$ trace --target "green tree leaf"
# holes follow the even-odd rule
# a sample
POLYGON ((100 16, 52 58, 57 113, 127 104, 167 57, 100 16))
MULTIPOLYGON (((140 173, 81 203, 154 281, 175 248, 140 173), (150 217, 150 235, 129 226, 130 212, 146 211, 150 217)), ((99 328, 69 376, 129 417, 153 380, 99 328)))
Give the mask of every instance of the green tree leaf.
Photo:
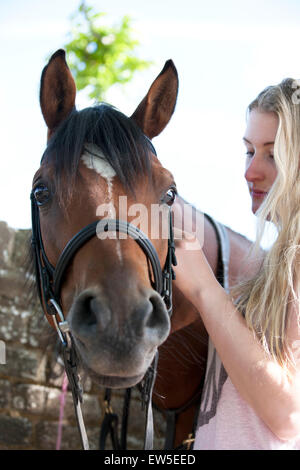
POLYGON ((107 90, 114 84, 124 84, 130 81, 136 72, 148 68, 153 62, 141 60, 134 53, 135 48, 139 45, 139 41, 133 37, 133 30, 130 17, 124 16, 118 25, 110 26, 104 21, 105 12, 95 12, 93 8, 87 5, 83 0, 78 9, 71 17, 72 26, 69 36, 69 41, 64 46, 68 56, 68 63, 74 77, 76 84, 78 90, 88 89, 88 96, 92 99, 99 101, 104 101, 107 90))

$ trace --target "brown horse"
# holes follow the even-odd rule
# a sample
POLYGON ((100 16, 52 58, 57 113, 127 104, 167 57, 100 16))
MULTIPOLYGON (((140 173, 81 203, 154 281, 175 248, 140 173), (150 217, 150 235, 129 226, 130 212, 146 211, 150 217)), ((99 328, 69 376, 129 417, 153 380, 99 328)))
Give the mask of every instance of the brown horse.
MULTIPOLYGON (((40 95, 41 109, 48 128, 48 144, 39 168, 33 179, 33 198, 38 208, 41 233, 46 256, 52 266, 56 266, 62 252, 70 239, 85 227, 102 218, 122 219, 126 217, 129 223, 137 225, 152 243, 163 269, 168 249, 168 237, 163 235, 164 208, 168 214, 172 205, 174 213, 185 204, 179 196, 174 204, 176 187, 172 174, 160 164, 150 140, 161 133, 170 120, 175 107, 178 89, 178 78, 174 64, 169 60, 131 117, 127 117, 111 106, 102 104, 79 111, 75 109, 76 86, 65 60, 64 51, 59 50, 52 57, 42 73, 40 95), (153 207, 159 210, 154 216, 153 207)), ((161 296, 153 287, 151 267, 145 255, 134 239, 118 232, 109 231, 93 236, 76 251, 63 274, 59 299, 63 313, 67 320, 83 365, 93 380, 102 386, 112 388, 127 388, 141 382, 159 347, 158 371, 153 397, 155 405, 164 410, 181 410, 176 417, 176 430, 172 446, 179 445, 191 431, 195 414, 205 368, 207 349, 207 335, 199 314, 180 292, 180 287, 174 281, 173 302, 173 314, 170 320, 166 306, 161 296)), ((218 242, 215 230, 209 220, 203 216, 196 222, 204 227, 204 252, 215 274, 218 266, 218 242)), ((250 241, 228 229, 231 248, 229 271, 231 282, 237 278, 241 257, 248 251, 250 241)), ((41 299, 48 320, 53 327, 53 317, 47 309, 47 300, 42 291, 41 299)))

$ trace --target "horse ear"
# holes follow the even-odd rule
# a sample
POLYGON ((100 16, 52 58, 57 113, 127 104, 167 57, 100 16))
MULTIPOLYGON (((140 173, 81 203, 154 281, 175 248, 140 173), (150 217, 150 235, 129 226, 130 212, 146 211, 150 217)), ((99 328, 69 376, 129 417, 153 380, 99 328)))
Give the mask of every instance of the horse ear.
POLYGON ((174 111, 178 93, 178 76, 176 68, 172 60, 167 60, 163 69, 152 84, 148 92, 131 117, 138 125, 147 136, 151 139, 156 136, 159 135, 168 123, 174 111))
POLYGON ((48 127, 48 136, 50 136, 57 127, 69 114, 75 106, 76 86, 65 59, 65 51, 61 49, 53 54, 48 63, 43 70, 41 78, 40 95, 40 103, 43 116, 48 127))

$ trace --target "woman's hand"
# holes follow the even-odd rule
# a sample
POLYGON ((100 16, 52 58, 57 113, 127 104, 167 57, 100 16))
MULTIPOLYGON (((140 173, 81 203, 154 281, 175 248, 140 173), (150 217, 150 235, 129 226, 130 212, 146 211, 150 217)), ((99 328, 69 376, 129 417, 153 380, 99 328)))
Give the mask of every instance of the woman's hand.
POLYGON ((212 295, 214 289, 220 287, 208 262, 204 254, 200 243, 196 236, 178 229, 174 229, 174 235, 176 250, 176 255, 178 264, 175 268, 176 280, 176 284, 179 289, 198 310, 201 309, 201 298, 207 294, 212 295))

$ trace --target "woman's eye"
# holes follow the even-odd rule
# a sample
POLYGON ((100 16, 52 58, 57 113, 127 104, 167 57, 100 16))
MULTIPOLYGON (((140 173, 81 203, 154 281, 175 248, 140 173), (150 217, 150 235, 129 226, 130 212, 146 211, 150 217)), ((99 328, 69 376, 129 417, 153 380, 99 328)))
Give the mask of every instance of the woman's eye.
POLYGON ((170 188, 166 193, 164 199, 164 203, 165 203, 170 206, 174 203, 176 196, 177 193, 175 189, 170 188))
POLYGON ((249 158, 253 157, 254 153, 253 151, 247 151, 246 154, 247 157, 249 158))
POLYGON ((38 185, 34 190, 34 195, 38 205, 41 206, 45 204, 49 201, 50 196, 50 192, 48 188, 47 187, 43 185, 38 185))

